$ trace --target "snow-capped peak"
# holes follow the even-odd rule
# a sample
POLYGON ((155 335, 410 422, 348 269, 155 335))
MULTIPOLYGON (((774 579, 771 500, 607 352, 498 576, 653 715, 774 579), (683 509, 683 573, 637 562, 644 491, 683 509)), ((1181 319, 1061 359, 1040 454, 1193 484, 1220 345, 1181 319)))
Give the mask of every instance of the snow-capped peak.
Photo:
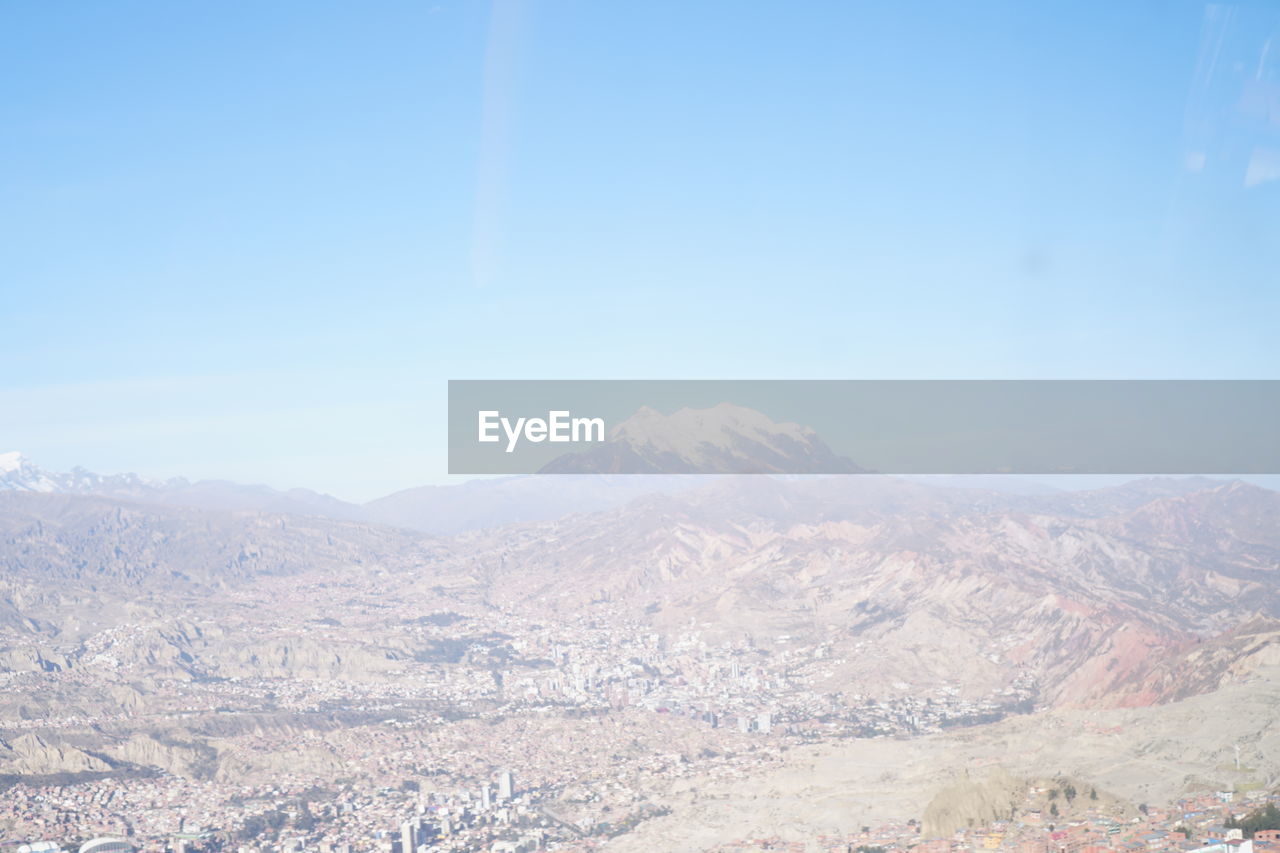
POLYGON ((28 463, 25 457, 18 451, 10 451, 12 452, 0 453, 0 474, 6 474, 18 470, 28 463))
POLYGON ((20 491, 53 492, 59 490, 59 484, 55 478, 33 464, 17 450, 0 454, 0 490, 20 491))
POLYGON ((141 490, 162 488, 165 484, 143 478, 133 474, 101 475, 77 467, 70 472, 49 472, 36 465, 19 452, 12 451, 0 454, 0 492, 7 491, 78 494, 113 493, 126 492, 136 494, 141 490))

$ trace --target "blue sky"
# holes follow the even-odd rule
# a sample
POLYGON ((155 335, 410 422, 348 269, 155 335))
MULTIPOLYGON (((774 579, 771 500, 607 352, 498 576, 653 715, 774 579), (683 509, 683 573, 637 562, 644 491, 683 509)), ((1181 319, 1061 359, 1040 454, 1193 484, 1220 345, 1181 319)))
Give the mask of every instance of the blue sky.
POLYGON ((1280 266, 1280 12, 1269 4, 1218 6, 1173 2, 918 3, 558 2, 84 2, 0 4, 0 449, 21 449, 41 465, 302 485, 357 500, 444 478, 445 380, 452 378, 1276 378, 1280 266))

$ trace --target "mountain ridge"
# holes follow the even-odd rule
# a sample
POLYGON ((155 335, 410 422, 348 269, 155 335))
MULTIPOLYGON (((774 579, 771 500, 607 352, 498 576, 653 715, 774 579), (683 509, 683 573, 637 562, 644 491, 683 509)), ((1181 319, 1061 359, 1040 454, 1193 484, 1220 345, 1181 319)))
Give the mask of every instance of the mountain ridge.
POLYGON ((646 405, 610 430, 607 440, 601 445, 557 457, 539 470, 539 474, 848 474, 869 473, 852 461, 835 453, 811 428, 789 422, 776 422, 756 410, 723 402, 707 409, 682 408, 668 416, 646 405))

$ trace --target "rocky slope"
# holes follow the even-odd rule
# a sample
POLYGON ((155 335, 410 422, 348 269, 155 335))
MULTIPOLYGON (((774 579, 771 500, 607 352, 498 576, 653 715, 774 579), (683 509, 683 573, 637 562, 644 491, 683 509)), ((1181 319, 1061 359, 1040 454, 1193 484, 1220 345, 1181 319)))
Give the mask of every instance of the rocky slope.
POLYGON ((200 510, 121 502, 102 497, 11 492, 0 494, 0 579, 30 579, 85 588, 129 586, 159 592, 192 584, 222 586, 249 578, 328 566, 428 565, 440 559, 440 550, 423 536, 383 527, 314 517, 200 510))
MULTIPOLYGON (((838 478, 798 482, 746 478, 687 493, 640 500, 620 511, 506 530, 469 542, 495 604, 541 612, 577 612, 601 603, 620 604, 660 628, 694 625, 714 636, 744 636, 766 645, 779 637, 828 638, 861 651, 845 670, 849 680, 871 683, 952 680, 987 689, 1021 669, 1042 679, 1048 703, 1141 702, 1150 698, 1134 686, 1156 662, 1258 615, 1280 616, 1274 574, 1280 561, 1271 532, 1280 518, 1280 495, 1243 484, 1216 485, 1187 495, 1149 500, 1134 510, 1098 517, 1092 512, 1048 514, 1055 500, 957 493, 877 478, 838 478)), ((1112 504, 1117 496, 1102 493, 1097 503, 1112 504)))
MULTIPOLYGON (((111 762, 207 776, 266 773, 259 758, 219 749, 219 730, 334 681, 387 688, 474 653, 483 689, 494 688, 487 665, 459 627, 454 659, 428 643, 419 631, 425 613, 512 612, 546 624, 622 617, 667 638, 693 631, 708 642, 731 641, 782 659, 791 649, 821 649, 831 666, 811 686, 818 693, 894 698, 944 689, 975 699, 1030 682, 1039 708, 1142 706, 1191 699, 1211 691, 1249 701, 1230 692, 1280 661, 1280 604, 1274 575, 1280 565, 1280 495, 1237 483, 1154 481, 1091 493, 1015 495, 928 486, 879 477, 793 478, 736 477, 671 494, 647 495, 605 512, 469 532, 442 541, 398 528, 318 517, 164 507, 93 496, 11 492, 0 497, 0 717, 26 725, 54 713, 114 721, 78 742, 40 733, 41 743, 12 739, 0 757, 0 773, 106 772, 111 762), (173 713, 184 691, 221 678, 256 681, 240 705, 198 721, 206 734, 138 730, 133 721, 173 713)), ((318 753, 297 758, 323 768, 327 759, 318 753)))
POLYGON ((665 786, 649 795, 671 805, 671 815, 643 823, 636 831, 614 841, 609 849, 625 853, 658 849, 674 851, 705 850, 734 839, 778 835, 784 840, 806 840, 903 815, 932 815, 934 831, 1011 812, 1021 788, 1048 774, 1096 787, 1100 797, 1130 803, 1165 803, 1188 791, 1230 790, 1236 784, 1274 785, 1280 773, 1280 722, 1273 711, 1280 701, 1280 670, 1267 668, 1212 693, 1153 708, 1055 711, 1013 718, 997 724, 911 740, 881 739, 806 747, 788 752, 780 766, 740 780, 693 779, 665 786), (1243 770, 1234 770, 1234 745, 1239 745, 1243 770))

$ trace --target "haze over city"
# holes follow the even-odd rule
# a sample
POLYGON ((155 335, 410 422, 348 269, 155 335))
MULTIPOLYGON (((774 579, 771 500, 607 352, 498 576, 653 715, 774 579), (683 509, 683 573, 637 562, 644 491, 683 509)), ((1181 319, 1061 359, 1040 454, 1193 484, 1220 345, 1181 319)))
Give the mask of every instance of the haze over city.
POLYGON ((211 3, 0 3, 0 852, 37 853, 1280 853, 1280 498, 1276 454, 1280 220, 1280 7, 1265 3, 607 2, 533 0, 211 3), (527 380, 778 380, 753 399, 667 382, 660 403, 607 381, 587 396, 527 380), (937 383, 876 383, 876 399, 801 380, 1223 380, 1204 383, 1071 383, 937 383), (458 435, 503 463, 458 453, 458 435))

